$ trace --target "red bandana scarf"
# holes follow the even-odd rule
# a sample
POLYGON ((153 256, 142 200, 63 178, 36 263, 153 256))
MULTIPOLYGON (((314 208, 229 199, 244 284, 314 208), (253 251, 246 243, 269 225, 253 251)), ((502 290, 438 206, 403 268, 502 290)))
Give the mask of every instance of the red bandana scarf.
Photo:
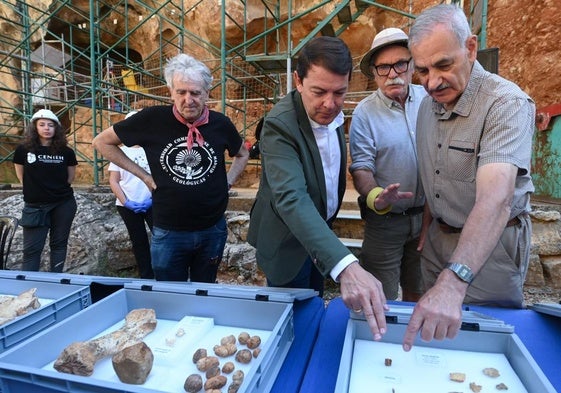
POLYGON ((176 119, 188 127, 187 142, 187 148, 189 151, 192 150, 193 143, 195 138, 198 145, 201 146, 204 144, 204 139, 197 127, 201 125, 207 124, 209 119, 209 110, 207 106, 205 106, 202 113, 200 117, 192 123, 190 123, 182 116, 174 105, 173 108, 173 113, 176 119))

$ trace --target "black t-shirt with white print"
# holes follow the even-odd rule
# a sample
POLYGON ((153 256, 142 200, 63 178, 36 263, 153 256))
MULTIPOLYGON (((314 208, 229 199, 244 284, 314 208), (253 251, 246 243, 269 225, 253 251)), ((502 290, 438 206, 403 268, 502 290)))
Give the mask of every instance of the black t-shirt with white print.
POLYGON ((78 165, 75 153, 71 148, 65 147, 61 153, 52 153, 49 146, 42 146, 33 152, 26 149, 23 145, 19 145, 14 154, 13 163, 23 165, 24 169, 23 176, 23 193, 25 202, 34 204, 59 202, 73 196, 73 190, 71 186, 68 182, 68 167, 74 166, 78 165))

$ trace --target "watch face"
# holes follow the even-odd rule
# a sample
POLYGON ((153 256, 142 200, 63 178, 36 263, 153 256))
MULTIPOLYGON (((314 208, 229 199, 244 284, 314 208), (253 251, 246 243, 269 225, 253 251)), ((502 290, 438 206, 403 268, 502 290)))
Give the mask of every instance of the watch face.
POLYGON ((468 278, 469 274, 469 270, 465 267, 467 266, 460 266, 459 271, 458 269, 458 273, 461 277, 465 278, 468 278))
POLYGON ((447 269, 448 268, 454 272, 455 272, 458 277, 469 284, 473 280, 474 276, 471 270, 468 266, 457 263, 450 263, 447 265, 447 269))

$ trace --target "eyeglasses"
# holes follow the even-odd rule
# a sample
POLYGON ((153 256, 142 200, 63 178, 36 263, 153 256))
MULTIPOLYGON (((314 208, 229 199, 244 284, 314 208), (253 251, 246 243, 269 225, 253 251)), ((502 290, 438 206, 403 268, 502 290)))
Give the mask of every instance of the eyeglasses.
POLYGON ((409 65, 411 58, 407 60, 402 60, 392 64, 388 64, 374 65, 373 66, 376 70, 377 74, 380 76, 385 76, 389 75, 392 67, 397 74, 401 74, 407 71, 409 67, 409 65))

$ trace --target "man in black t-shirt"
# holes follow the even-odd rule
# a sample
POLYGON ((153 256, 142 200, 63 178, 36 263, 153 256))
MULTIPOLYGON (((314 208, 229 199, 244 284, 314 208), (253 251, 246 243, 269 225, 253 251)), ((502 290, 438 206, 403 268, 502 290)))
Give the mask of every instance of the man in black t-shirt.
POLYGON ((221 261, 227 235, 227 230, 224 215, 228 201, 228 190, 245 168, 249 155, 242 139, 230 119, 218 112, 212 111, 206 106, 212 81, 210 70, 202 63, 185 54, 181 54, 168 61, 165 70, 165 77, 173 102, 172 106, 156 106, 148 108, 106 129, 93 140, 94 147, 110 161, 142 179, 153 192, 153 230, 151 249, 152 265, 156 280, 215 282, 218 265, 221 261), (121 143, 142 146, 145 150, 151 173, 149 174, 125 156, 117 146, 121 143), (230 169, 226 173, 225 156, 226 149, 233 159, 230 169))

